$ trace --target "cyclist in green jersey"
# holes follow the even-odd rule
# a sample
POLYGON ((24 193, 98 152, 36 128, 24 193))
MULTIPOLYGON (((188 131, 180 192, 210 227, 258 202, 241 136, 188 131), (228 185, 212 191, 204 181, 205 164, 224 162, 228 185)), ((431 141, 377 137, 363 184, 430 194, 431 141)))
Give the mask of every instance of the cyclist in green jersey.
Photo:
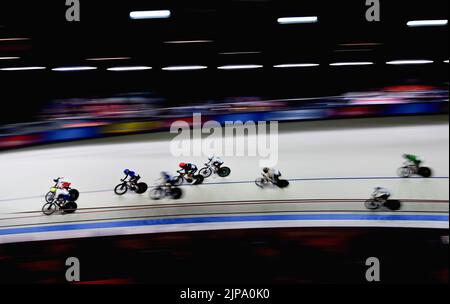
POLYGON ((403 157, 409 162, 418 168, 419 168, 422 162, 419 158, 418 156, 410 154, 404 154, 403 157))

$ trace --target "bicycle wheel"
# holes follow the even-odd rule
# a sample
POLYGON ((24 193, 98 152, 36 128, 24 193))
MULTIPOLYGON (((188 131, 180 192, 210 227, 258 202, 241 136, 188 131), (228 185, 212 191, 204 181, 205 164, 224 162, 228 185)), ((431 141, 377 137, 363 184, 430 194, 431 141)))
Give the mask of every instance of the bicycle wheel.
POLYGON ((66 203, 63 210, 64 210, 64 213, 70 214, 75 213, 78 207, 78 205, 74 202, 70 202, 66 203))
POLYGON ((290 181, 284 180, 280 180, 277 182, 277 186, 280 188, 284 188, 288 187, 290 183, 288 182, 290 181))
POLYGON ((145 183, 139 183, 138 185, 137 183, 137 188, 136 192, 137 194, 141 194, 145 193, 148 189, 148 185, 145 183))
POLYGON ((197 175, 193 177, 194 179, 193 185, 198 185, 203 183, 204 181, 204 177, 201 175, 197 175))
POLYGON ((78 190, 74 189, 71 189, 69 192, 70 196, 70 200, 74 202, 78 200, 79 196, 80 195, 78 190))
POLYGON ((124 195, 128 190, 128 188, 126 184, 124 183, 122 184, 120 184, 115 187, 114 192, 118 195, 124 195))
POLYGON ((365 207, 370 210, 375 210, 379 208, 379 203, 372 199, 370 199, 365 202, 365 207))
POLYGON ((48 192, 45 197, 45 201, 48 203, 52 203, 55 197, 55 193, 53 192, 48 192))
POLYGON ((228 177, 231 173, 231 169, 227 167, 221 167, 218 171, 218 175, 221 177, 228 177))
POLYGON ((161 188, 155 188, 150 191, 150 198, 153 200, 159 200, 163 198, 164 196, 164 190, 161 188))
POLYGON ((179 186, 183 184, 184 180, 183 176, 179 175, 181 176, 176 177, 174 180, 173 185, 175 186, 179 186))
POLYGON ((267 183, 266 179, 262 178, 259 178, 255 180, 255 183, 258 187, 263 188, 264 188, 264 187, 267 183))
POLYGON ((207 167, 203 168, 199 171, 199 174, 205 178, 209 178, 212 175, 213 171, 211 168, 207 167))
POLYGON ((397 200, 388 200, 384 205, 384 206, 392 211, 397 211, 401 209, 402 205, 401 201, 397 200))
POLYGON ((403 178, 407 178, 411 176, 412 174, 412 170, 408 167, 402 167, 397 170, 397 172, 398 176, 403 178))
POLYGON ((421 167, 420 169, 419 167, 418 174, 421 176, 425 178, 430 178, 432 175, 432 170, 430 168, 426 167, 421 167))
POLYGON ((179 188, 173 188, 171 192, 171 195, 173 199, 177 200, 181 198, 183 193, 181 189, 179 188))
POLYGON ((45 215, 52 215, 56 210, 57 209, 56 204, 55 204, 52 202, 48 203, 47 203, 43 206, 42 211, 45 215))

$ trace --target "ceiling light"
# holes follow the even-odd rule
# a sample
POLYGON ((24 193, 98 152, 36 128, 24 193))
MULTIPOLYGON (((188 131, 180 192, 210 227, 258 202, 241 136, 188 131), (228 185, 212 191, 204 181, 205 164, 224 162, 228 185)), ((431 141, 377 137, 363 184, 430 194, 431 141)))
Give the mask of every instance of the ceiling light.
POLYGON ((410 21, 406 24, 410 27, 416 27, 433 26, 444 26, 448 24, 448 20, 416 20, 414 21, 410 21))
POLYGON ((223 70, 233 70, 250 69, 254 69, 263 68, 263 65, 224 65, 226 66, 222 66, 218 67, 218 69, 223 70))
POLYGON ((372 65, 375 63, 371 62, 336 62, 338 63, 333 63, 329 65, 331 66, 359 66, 372 65))
POLYGON ((351 43, 339 44, 339 46, 347 46, 351 47, 356 46, 378 46, 383 44, 381 43, 372 42, 370 43, 351 43))
POLYGON ((316 16, 312 16, 310 17, 286 17, 280 18, 277 20, 279 24, 296 24, 313 23, 317 23, 318 21, 318 17, 316 16))
POLYGON ((47 68, 45 67, 12 67, 10 68, 4 68, 0 69, 0 71, 25 71, 40 70, 44 70, 47 68))
POLYGON ((128 57, 109 57, 104 58, 90 58, 85 60, 92 61, 107 61, 124 60, 129 60, 132 58, 128 57))
POLYGON ((98 69, 96 67, 80 66, 78 67, 65 67, 55 68, 51 70, 53 71, 64 72, 79 71, 83 71, 94 70, 98 69))
POLYGON ((154 10, 152 11, 134 11, 130 12, 130 18, 135 20, 144 19, 159 19, 170 18, 171 16, 171 11, 169 10, 154 10))
POLYGON ((385 64, 392 65, 408 65, 425 64, 430 64, 434 62, 435 61, 427 60, 397 60, 393 61, 390 61, 385 64))
POLYGON ((29 38, 0 38, 0 42, 18 41, 22 41, 29 40, 29 38))
POLYGON ((163 43, 170 44, 187 44, 204 43, 211 43, 214 41, 210 40, 188 40, 184 41, 167 41, 163 43))
POLYGON ((106 69, 109 71, 114 71, 118 72, 125 71, 136 71, 151 70, 152 68, 153 67, 145 66, 130 66, 128 67, 116 67, 106 69))
POLYGON ((304 63, 300 64, 285 64, 275 65, 274 68, 292 68, 309 67, 314 67, 319 66, 319 64, 311 63, 304 63))
POLYGON ((170 67, 166 67, 162 68, 162 70, 167 71, 184 71, 197 70, 201 70, 209 68, 206 66, 168 66, 170 67))

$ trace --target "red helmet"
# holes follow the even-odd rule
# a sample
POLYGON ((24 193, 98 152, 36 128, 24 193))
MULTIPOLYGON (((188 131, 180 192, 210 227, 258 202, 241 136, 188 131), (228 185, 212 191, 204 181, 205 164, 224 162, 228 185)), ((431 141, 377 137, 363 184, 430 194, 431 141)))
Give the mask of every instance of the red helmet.
POLYGON ((179 162, 179 167, 182 168, 184 168, 186 165, 186 163, 182 162, 180 164, 179 162))
POLYGON ((64 182, 62 185, 63 188, 69 188, 71 185, 72 184, 68 182, 64 182))

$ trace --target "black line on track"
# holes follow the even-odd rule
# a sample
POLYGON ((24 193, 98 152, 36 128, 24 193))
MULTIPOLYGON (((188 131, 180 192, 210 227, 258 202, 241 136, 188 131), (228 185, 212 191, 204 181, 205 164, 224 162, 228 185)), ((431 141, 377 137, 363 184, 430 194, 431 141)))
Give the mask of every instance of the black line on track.
MULTIPOLYGON (((449 179, 450 177, 443 177, 439 176, 427 178, 419 177, 402 178, 397 176, 387 177, 383 177, 329 177, 307 178, 299 178, 287 179, 291 182, 295 182, 322 181, 334 181, 357 180, 416 180, 449 179)), ((215 185, 221 185, 244 184, 254 184, 256 181, 231 181, 227 182, 217 182, 205 183, 198 185, 183 184, 182 187, 206 186, 215 185)), ((15 201, 42 198, 46 195, 37 195, 35 196, 26 197, 22 198, 0 199, 0 202, 8 202, 15 201)), ((109 189, 107 190, 94 190, 90 191, 80 192, 80 194, 90 194, 99 193, 114 192, 109 189)), ((149 189, 154 188, 155 187, 149 187, 149 189)))
MULTIPOLYGON (((163 204, 155 205, 156 204, 148 205, 120 206, 103 207, 79 208, 78 211, 89 210, 104 210, 113 212, 117 210, 118 211, 138 210, 145 209, 179 208, 190 207, 207 207, 222 206, 245 205, 256 205, 279 204, 301 204, 324 203, 363 203, 368 199, 287 199, 285 200, 254 200, 232 201, 197 202, 191 203, 163 204)), ((450 201, 440 200, 404 200, 398 199, 403 203, 423 203, 444 204, 448 204, 450 201)), ((27 214, 40 213, 43 211, 26 211, 22 212, 12 213, 14 214, 27 214)))
MULTIPOLYGON (((259 200, 241 201, 226 201, 172 204, 129 206, 104 207, 79 209, 79 211, 88 210, 92 210, 87 212, 77 212, 83 215, 96 213, 136 211, 143 210, 177 208, 200 207, 233 206, 260 205, 283 204, 300 204, 323 203, 340 203, 344 202, 357 203, 362 203, 367 199, 300 199, 289 199, 285 200, 267 200, 263 201, 259 200)), ((39 225, 55 225, 69 223, 78 223, 98 221, 103 221, 144 218, 160 218, 190 216, 213 215, 223 215, 256 214, 279 213, 322 213, 326 212, 337 213, 366 213, 371 211, 365 210, 307 210, 297 211, 260 211, 221 213, 182 214, 165 215, 140 217, 128 217, 72 221, 66 222, 56 222, 1 226, 0 228, 36 226, 39 225)), ((413 203, 417 202, 430 203, 444 203, 448 204, 448 201, 440 200, 402 200, 403 203, 413 203)), ((16 220, 48 217, 43 215, 29 216, 9 218, 0 219, 0 221, 16 220)), ((415 213, 424 214, 428 213, 439 214, 448 214, 448 211, 408 211, 403 213, 415 213)), ((27 214, 42 213, 42 211, 32 211, 28 212, 21 212, 16 214, 27 214)))

